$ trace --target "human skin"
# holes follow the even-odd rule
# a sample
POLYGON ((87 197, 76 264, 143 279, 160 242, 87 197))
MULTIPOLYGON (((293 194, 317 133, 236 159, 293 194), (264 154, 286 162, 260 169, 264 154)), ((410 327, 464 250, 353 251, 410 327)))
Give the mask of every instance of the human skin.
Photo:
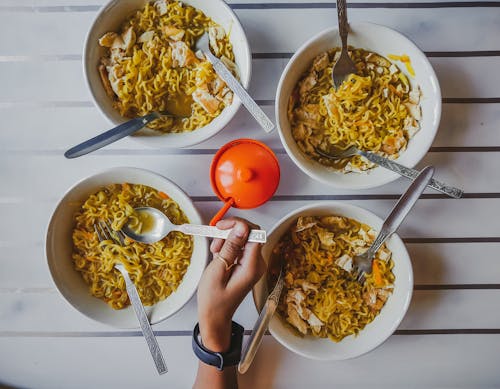
MULTIPOLYGON (((226 240, 215 239, 209 248, 214 257, 205 270, 199 285, 197 294, 199 323, 201 339, 204 346, 214 352, 225 352, 230 348, 232 319, 234 313, 247 294, 266 271, 266 265, 261 255, 261 244, 247 242, 250 229, 259 227, 243 219, 235 218, 228 219, 219 221, 216 225, 220 230, 233 229, 226 240), (230 266, 236 259, 238 264, 226 270, 225 260, 230 266)), ((236 366, 228 367, 221 371, 200 361, 194 387, 196 389, 215 389, 238 388, 236 366)))

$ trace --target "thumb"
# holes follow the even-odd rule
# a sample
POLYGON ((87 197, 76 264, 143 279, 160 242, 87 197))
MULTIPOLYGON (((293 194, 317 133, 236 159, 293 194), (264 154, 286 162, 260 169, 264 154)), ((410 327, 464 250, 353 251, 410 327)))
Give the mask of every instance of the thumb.
POLYGON ((240 256, 241 256, 242 250, 246 243, 249 232, 249 228, 247 224, 240 221, 236 220, 232 229, 228 237, 225 241, 218 255, 230 265, 240 256))

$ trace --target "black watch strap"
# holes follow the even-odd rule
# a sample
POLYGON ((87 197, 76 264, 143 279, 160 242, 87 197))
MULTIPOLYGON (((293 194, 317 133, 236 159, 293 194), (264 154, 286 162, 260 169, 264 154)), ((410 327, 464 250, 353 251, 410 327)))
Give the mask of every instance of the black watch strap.
POLYGON ((223 370, 224 367, 237 365, 239 363, 241 356, 242 343, 244 328, 236 322, 232 321, 232 328, 230 348, 228 351, 221 353, 212 351, 203 346, 200 337, 199 324, 197 323, 193 331, 192 343, 192 347, 195 354, 201 361, 209 365, 217 367, 218 370, 223 370))

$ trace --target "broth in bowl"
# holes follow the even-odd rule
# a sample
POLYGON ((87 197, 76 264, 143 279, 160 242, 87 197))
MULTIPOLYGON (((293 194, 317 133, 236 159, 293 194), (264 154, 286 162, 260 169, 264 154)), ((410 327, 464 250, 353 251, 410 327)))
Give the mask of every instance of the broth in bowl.
MULTIPOLYGON (((284 287, 277 312, 269 322, 269 331, 276 340, 291 351, 308 358, 324 360, 342 360, 356 357, 368 352, 382 343, 394 332, 406 313, 410 302, 413 288, 413 275, 410 259, 402 241, 396 234, 392 235, 377 253, 377 268, 363 285, 355 283, 348 265, 354 255, 366 250, 384 221, 367 210, 341 202, 326 201, 308 205, 291 212, 278 221, 268 234, 268 239, 262 250, 263 259, 268 263, 269 274, 276 270, 272 260, 284 259, 284 287)), ((270 274, 266 277, 262 277, 252 290, 257 310, 261 310, 275 281, 270 274)))
POLYGON ((353 270, 353 257, 366 251, 373 242, 376 236, 375 231, 367 225, 350 218, 334 215, 324 216, 300 216, 279 240, 272 252, 271 261, 284 260, 284 286, 277 311, 299 336, 310 335, 321 338, 329 338, 337 343, 347 336, 357 334, 378 315, 392 292, 394 281, 392 254, 384 245, 378 250, 373 261, 373 272, 367 275, 364 283, 357 282, 356 274, 353 270))
POLYGON ((151 306, 168 297, 178 288, 189 266, 193 249, 193 237, 174 231, 161 240, 153 244, 147 244, 136 242, 128 238, 123 238, 117 234, 125 224, 138 219, 135 208, 143 206, 155 207, 163 212, 176 224, 189 223, 188 219, 178 204, 165 193, 144 185, 123 183, 109 185, 89 196, 75 216, 75 226, 72 236, 74 250, 72 256, 74 266, 88 285, 92 295, 103 300, 114 309, 121 309, 129 306, 130 302, 122 275, 114 266, 118 264, 123 264, 136 288, 143 305, 151 306), (110 241, 100 242, 97 228, 99 222, 108 224, 111 232, 121 244, 110 241))
POLYGON ((165 116, 150 123, 148 127, 165 132, 190 132, 208 124, 233 102, 233 93, 215 72, 211 64, 200 51, 195 53, 195 42, 205 33, 209 34, 211 48, 214 54, 219 57, 227 67, 237 73, 233 50, 226 31, 200 10, 175 0, 159 0, 145 4, 144 8, 137 11, 121 25, 119 31, 106 32, 99 40, 99 44, 106 49, 106 54, 102 57, 98 68, 102 83, 114 106, 123 117, 132 118, 145 115, 154 111, 171 113, 175 116, 165 116))

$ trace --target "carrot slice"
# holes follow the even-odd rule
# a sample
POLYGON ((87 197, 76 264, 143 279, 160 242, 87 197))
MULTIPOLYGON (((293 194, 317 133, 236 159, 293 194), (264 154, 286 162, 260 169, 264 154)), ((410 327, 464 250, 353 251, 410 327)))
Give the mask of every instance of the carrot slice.
POLYGON ((166 200, 170 199, 170 197, 165 193, 161 191, 158 192, 158 193, 160 197, 166 200))
POLYGON ((374 260, 373 263, 372 267, 373 277, 375 285, 379 287, 383 286, 382 272, 379 266, 378 261, 374 260))

